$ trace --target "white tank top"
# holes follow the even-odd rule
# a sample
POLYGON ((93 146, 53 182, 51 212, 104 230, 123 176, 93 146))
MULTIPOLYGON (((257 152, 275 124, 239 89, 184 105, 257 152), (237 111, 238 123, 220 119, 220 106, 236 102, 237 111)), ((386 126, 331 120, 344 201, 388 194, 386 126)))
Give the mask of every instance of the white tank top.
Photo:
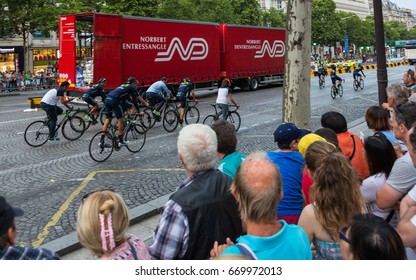
POLYGON ((217 97, 216 102, 218 104, 228 104, 228 103, 227 96, 228 98, 229 89, 227 88, 219 88, 217 97))

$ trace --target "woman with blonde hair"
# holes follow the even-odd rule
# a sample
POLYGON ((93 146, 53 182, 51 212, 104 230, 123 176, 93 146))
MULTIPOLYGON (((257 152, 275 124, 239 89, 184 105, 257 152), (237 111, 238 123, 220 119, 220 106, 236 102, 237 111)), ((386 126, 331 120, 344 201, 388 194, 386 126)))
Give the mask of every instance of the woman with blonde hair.
POLYGON ((98 190, 83 196, 81 205, 78 211, 77 224, 77 235, 81 244, 92 252, 101 259, 126 260, 151 259, 147 247, 141 239, 131 234, 126 233, 129 224, 129 220, 128 208, 122 197, 118 194, 110 190, 98 190))
POLYGON ((312 189, 315 202, 308 205, 302 211, 298 224, 304 229, 308 236, 310 242, 312 242, 316 250, 314 259, 341 259, 341 255, 339 239, 339 232, 341 228, 350 224, 352 218, 355 214, 363 212, 365 204, 361 195, 360 188, 360 181, 358 175, 351 165, 348 159, 331 144, 323 141, 317 141, 310 145, 306 152, 305 161, 314 182, 312 189))

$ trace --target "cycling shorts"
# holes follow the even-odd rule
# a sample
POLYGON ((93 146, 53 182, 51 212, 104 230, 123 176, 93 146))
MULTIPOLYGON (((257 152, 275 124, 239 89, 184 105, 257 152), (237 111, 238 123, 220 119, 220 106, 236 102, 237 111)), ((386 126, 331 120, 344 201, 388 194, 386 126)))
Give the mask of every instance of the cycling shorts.
POLYGON ((121 119, 123 114, 122 113, 122 107, 121 107, 119 102, 114 100, 110 97, 107 97, 107 98, 105 102, 105 113, 108 119, 112 117, 112 113, 114 113, 117 119, 121 119))
POLYGON ((180 100, 181 107, 184 108, 186 107, 187 99, 186 94, 184 93, 178 93, 176 97, 179 102, 180 100))
POLYGON ((337 76, 332 76, 331 78, 333 86, 334 84, 335 86, 337 79, 339 81, 343 80, 339 77, 337 76))
POLYGON ((84 94, 82 97, 83 100, 90 105, 93 106, 97 105, 97 103, 90 95, 84 94))

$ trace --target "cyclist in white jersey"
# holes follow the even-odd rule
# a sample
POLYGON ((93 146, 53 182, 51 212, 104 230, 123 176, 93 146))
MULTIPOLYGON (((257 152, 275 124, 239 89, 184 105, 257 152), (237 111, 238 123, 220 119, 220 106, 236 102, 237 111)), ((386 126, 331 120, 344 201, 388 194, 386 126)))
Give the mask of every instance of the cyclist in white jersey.
POLYGON ((222 81, 221 86, 218 91, 218 93, 216 101, 217 106, 221 109, 222 115, 222 120, 226 120, 228 112, 228 107, 229 101, 239 108, 239 104, 235 101, 230 91, 230 88, 231 84, 230 80, 226 78, 222 81))

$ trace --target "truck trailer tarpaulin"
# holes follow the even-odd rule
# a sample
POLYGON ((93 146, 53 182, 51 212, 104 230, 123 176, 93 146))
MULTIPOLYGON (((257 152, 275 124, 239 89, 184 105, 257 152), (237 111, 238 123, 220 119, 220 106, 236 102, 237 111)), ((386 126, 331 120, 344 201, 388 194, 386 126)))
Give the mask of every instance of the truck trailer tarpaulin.
POLYGON ((59 30, 61 37, 59 44, 59 81, 68 80, 75 86, 76 64, 86 60, 91 66, 91 80, 87 83, 94 83, 103 76, 108 80, 107 85, 109 89, 114 88, 125 82, 132 75, 139 80, 141 90, 145 90, 149 85, 163 77, 168 77, 171 89, 175 90, 177 86, 186 77, 190 77, 196 88, 202 88, 217 86, 221 79, 225 77, 230 78, 235 85, 244 88, 257 89, 259 84, 283 82, 285 46, 285 30, 276 28, 254 27, 162 19, 93 13, 85 13, 72 15, 61 16, 59 22, 59 30), (91 50, 84 52, 92 56, 79 55, 77 51, 77 34, 85 31, 77 30, 77 25, 79 21, 90 22, 92 31, 91 38, 91 50))

